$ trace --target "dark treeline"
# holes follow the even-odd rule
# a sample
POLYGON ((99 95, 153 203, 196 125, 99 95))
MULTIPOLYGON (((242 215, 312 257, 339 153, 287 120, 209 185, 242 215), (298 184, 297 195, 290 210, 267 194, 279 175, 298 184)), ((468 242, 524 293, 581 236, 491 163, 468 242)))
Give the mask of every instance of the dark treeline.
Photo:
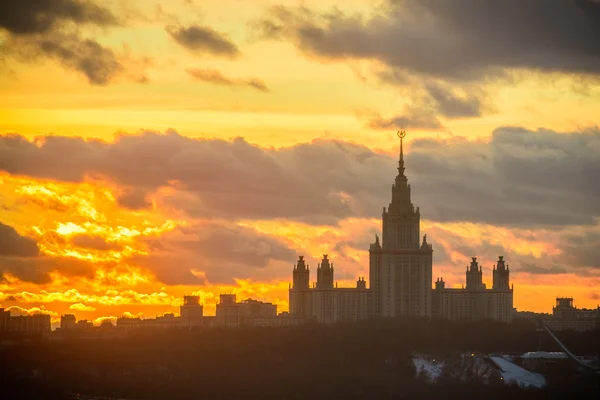
MULTIPOLYGON (((417 351, 443 359, 458 359, 459 353, 520 353, 538 350, 539 333, 534 323, 522 322, 507 324, 489 322, 459 323, 405 319, 332 325, 309 325, 293 328, 262 328, 151 331, 139 332, 120 339, 100 340, 69 340, 53 342, 31 340, 24 344, 2 348, 0 355, 0 398, 64 398, 69 393, 137 399, 252 399, 275 398, 302 399, 332 399, 485 398, 489 399, 512 398, 598 398, 598 379, 573 372, 572 377, 540 390, 524 389, 504 384, 496 378, 485 384, 474 378, 459 379, 446 369, 436 384, 428 383, 426 378, 417 373, 412 363, 412 354, 417 351)), ((576 354, 600 354, 600 333, 596 332, 563 332, 558 337, 576 354)), ((551 351, 561 350, 547 337, 543 336, 542 350, 551 351)))

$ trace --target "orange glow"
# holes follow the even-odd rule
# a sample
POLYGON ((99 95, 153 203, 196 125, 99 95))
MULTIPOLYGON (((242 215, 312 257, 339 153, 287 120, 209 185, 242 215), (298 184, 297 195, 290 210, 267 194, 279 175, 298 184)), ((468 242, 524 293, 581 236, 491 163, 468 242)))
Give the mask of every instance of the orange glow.
MULTIPOLYGON (((184 138, 232 140, 237 137, 266 150, 264 178, 287 186, 288 181, 266 175, 287 159, 272 161, 270 150, 325 140, 354 143, 381 154, 397 154, 396 126, 371 129, 367 116, 376 114, 404 122, 403 110, 416 110, 426 116, 434 97, 421 97, 427 86, 447 78, 386 64, 386 59, 370 54, 360 57, 341 51, 328 58, 296 43, 296 37, 264 41, 252 25, 265 17, 271 5, 297 6, 297 0, 220 0, 160 2, 160 8, 141 0, 95 3, 110 10, 121 23, 116 27, 69 23, 78 36, 92 39, 112 52, 124 69, 106 82, 91 82, 80 64, 70 68, 54 57, 37 54, 25 57, 0 56, 0 135, 17 134, 32 142, 26 144, 38 150, 49 136, 114 142, 118 134, 177 131, 184 138), (195 53, 176 43, 165 30, 166 19, 185 25, 200 22, 229 38, 240 54, 237 58, 195 53), (224 77, 220 82, 195 80, 185 71, 198 68, 217 71, 224 77), (263 82, 269 90, 258 90, 248 82, 263 82)), ((275 190, 247 194, 212 186, 198 178, 201 190, 165 172, 182 164, 183 175, 199 177, 201 168, 221 180, 229 179, 227 166, 240 160, 212 158, 200 159, 184 151, 161 165, 162 148, 148 156, 138 177, 130 161, 131 154, 153 152, 143 148, 114 155, 119 172, 99 174, 92 159, 88 172, 67 169, 62 180, 33 161, 19 170, 20 159, 12 156, 23 143, 0 145, 0 222, 14 229, 27 242, 36 242, 39 253, 0 261, 0 306, 17 313, 47 312, 56 323, 64 312, 99 323, 124 315, 151 317, 168 312, 178 313, 184 294, 200 295, 207 315, 213 314, 220 293, 236 293, 241 300, 250 297, 276 303, 280 312, 288 309, 288 288, 295 256, 304 255, 313 271, 324 253, 335 263, 336 282, 341 286, 355 286, 358 276, 369 276, 369 245, 381 231, 381 219, 359 209, 361 203, 343 186, 331 188, 331 203, 345 206, 354 217, 342 218, 328 226, 271 216, 268 209, 256 219, 243 202, 260 202, 261 196, 272 196, 285 204, 295 193, 275 190), (141 189, 147 208, 131 209, 122 204, 123 194, 133 187, 141 189), (234 204, 226 213, 203 209, 210 201, 234 204), (250 237, 239 249, 222 237, 229 235, 235 239, 250 237), (171 198, 194 206, 189 209, 166 201, 171 198)), ((567 257, 563 236, 589 233, 592 241, 600 229, 600 220, 584 225, 510 227, 483 223, 434 221, 422 207, 421 234, 427 233, 434 250, 434 278, 442 275, 451 288, 464 284, 464 269, 474 255, 484 268, 484 282, 490 283, 492 266, 501 248, 511 268, 511 280, 515 286, 515 305, 519 310, 550 311, 556 296, 572 296, 580 307, 595 307, 600 300, 600 279, 597 268, 567 257), (532 265, 548 269, 532 272, 532 265)), ((460 93, 481 92, 476 110, 432 110, 439 127, 411 127, 404 149, 409 154, 415 139, 445 140, 455 136, 474 143, 488 143, 495 129, 506 126, 553 129, 565 137, 589 127, 600 127, 600 84, 597 78, 567 72, 544 73, 540 70, 515 70, 498 66, 501 75, 445 82, 460 93)), ((366 26, 370 16, 379 16, 384 29, 386 8, 369 0, 306 0, 301 2, 312 13, 347 14, 366 26)), ((0 47, 8 46, 12 33, 0 25, 0 47)), ((339 179, 351 181, 355 171, 340 170, 339 179)), ((377 198, 371 187, 361 187, 364 197, 377 198)), ((250 156, 248 165, 261 164, 264 160, 250 156)), ((410 164, 406 174, 412 180, 410 164)), ((372 211, 378 213, 385 202, 372 211)))

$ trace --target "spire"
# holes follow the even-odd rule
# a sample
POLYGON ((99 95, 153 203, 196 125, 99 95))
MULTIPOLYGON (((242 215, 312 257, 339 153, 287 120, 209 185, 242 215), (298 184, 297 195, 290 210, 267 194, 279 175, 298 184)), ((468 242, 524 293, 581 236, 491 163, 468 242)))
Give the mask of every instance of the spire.
POLYGON ((404 130, 400 130, 396 132, 398 137, 399 137, 400 141, 400 145, 399 164, 398 169, 399 175, 404 176, 404 172, 405 168, 404 166, 403 149, 403 140, 406 135, 406 133, 404 130))

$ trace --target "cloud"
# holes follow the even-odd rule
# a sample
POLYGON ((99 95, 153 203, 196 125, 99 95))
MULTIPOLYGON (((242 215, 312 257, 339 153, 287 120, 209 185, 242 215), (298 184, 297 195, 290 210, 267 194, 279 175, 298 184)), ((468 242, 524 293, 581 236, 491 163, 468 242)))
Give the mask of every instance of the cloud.
POLYGON ((296 253, 278 238, 257 232, 253 229, 229 223, 204 221, 195 223, 187 227, 181 227, 156 239, 147 240, 150 248, 149 255, 137 255, 131 258, 130 262, 149 270, 162 282, 169 285, 186 284, 227 283, 233 283, 235 278, 263 277, 272 278, 274 274, 273 268, 268 268, 273 262, 284 261, 289 264, 295 260, 296 253))
POLYGON ((37 257, 39 254, 39 249, 35 240, 21 235, 12 227, 4 224, 0 221, 0 257, 10 256, 17 257, 37 257))
POLYGON ((21 1, 6 1, 0 2, 0 26, 15 35, 28 35, 48 32, 58 28, 60 24, 68 22, 76 24, 92 24, 101 26, 116 25, 119 20, 108 10, 103 8, 88 0, 44 0, 35 2, 21 1))
POLYGON ((51 280, 50 273, 58 271, 64 276, 76 276, 93 277, 94 274, 93 267, 90 263, 69 257, 54 257, 41 253, 36 240, 22 236, 13 228, 0 222, 0 281, 6 279, 6 274, 9 274, 23 281, 38 283, 49 283, 51 280))
POLYGON ((111 11, 88 0, 47 0, 49 1, 21 2, 3 2, 0 6, 0 29, 9 33, 1 45, 1 49, 4 54, 23 62, 38 63, 41 58, 54 60, 66 68, 84 75, 92 85, 106 85, 119 76, 125 76, 130 79, 142 83, 147 81, 147 77, 139 72, 140 62, 133 60, 129 55, 118 55, 110 48, 103 45, 94 38, 84 36, 82 32, 88 26, 98 26, 104 28, 117 26, 122 23, 111 11), (135 73, 128 73, 126 66, 139 68, 135 73))
POLYGON ((432 100, 434 108, 442 115, 449 118, 464 118, 481 116, 484 105, 483 106, 481 96, 477 96, 471 93, 460 95, 454 92, 450 87, 442 85, 438 83, 430 82, 426 82, 425 87, 432 100))
POLYGON ((115 251, 120 250, 122 247, 116 243, 108 242, 103 238, 98 236, 88 235, 76 235, 71 238, 71 242, 76 246, 83 248, 104 251, 114 250, 115 251))
POLYGON ((208 69, 186 69, 186 71, 194 80, 201 81, 217 85, 236 87, 249 87, 263 92, 267 92, 270 90, 265 83, 260 80, 255 78, 245 79, 234 79, 226 77, 216 70, 208 69))
MULTIPOLYGON (((260 148, 239 138, 229 141, 206 139, 191 139, 170 131, 164 135, 148 132, 137 135, 119 135, 113 143, 75 138, 51 136, 32 142, 18 135, 0 136, 0 169, 12 174, 75 182, 85 180, 86 176, 103 177, 112 183, 150 196, 158 208, 184 211, 190 216, 199 218, 246 219, 269 219, 284 218, 316 224, 334 224, 347 217, 378 217, 382 206, 390 202, 390 187, 396 173, 397 158, 377 153, 361 145, 325 140, 276 149, 260 148), (160 191, 165 186, 173 190, 160 191)), ((467 221, 507 226, 564 225, 594 224, 600 213, 600 186, 596 178, 600 175, 600 131, 593 129, 569 133, 561 133, 548 130, 529 131, 523 128, 505 127, 495 130, 489 140, 470 141, 460 137, 444 139, 414 139, 406 152, 407 175, 413 186, 413 202, 427 219, 440 222, 467 221)))
POLYGON ((97 310, 94 307, 86 305, 82 303, 76 303, 69 306, 69 309, 78 311, 91 312, 97 310))
POLYGON ((88 79, 91 84, 104 85, 108 83, 118 74, 123 71, 124 67, 117 59, 116 55, 112 50, 101 45, 96 41, 92 39, 79 37, 75 35, 56 35, 58 36, 43 38, 36 42, 36 45, 42 53, 58 61, 67 68, 83 73, 88 79))
POLYGON ((600 32, 600 4, 587 0, 532 0, 525 3, 519 0, 486 0, 480 1, 460 0, 451 2, 434 0, 416 1, 412 0, 404 1, 390 0, 378 5, 367 15, 345 14, 338 10, 320 15, 304 7, 291 8, 280 6, 272 8, 266 17, 254 23, 254 27, 266 38, 290 40, 309 55, 326 59, 364 59, 378 61, 391 68, 425 76, 456 81, 472 81, 492 75, 500 76, 508 69, 526 69, 540 71, 598 75, 600 71, 600 55, 597 42, 600 32))
POLYGON ((385 118, 376 113, 368 120, 367 126, 373 129, 389 130, 390 129, 402 129, 429 130, 433 131, 444 129, 438 118, 433 114, 425 110, 420 110, 415 107, 407 107, 403 114, 395 116, 389 118, 385 118))
POLYGON ((194 25, 187 27, 171 25, 165 28, 168 34, 179 44, 188 50, 197 53, 209 53, 213 55, 231 58, 237 58, 240 54, 240 50, 231 40, 221 33, 216 31, 210 27, 194 25))
POLYGON ((28 309, 17 306, 12 306, 7 308, 6 310, 11 312, 12 315, 20 316, 24 316, 42 314, 49 315, 53 317, 58 317, 58 313, 48 310, 42 305, 41 307, 33 307, 28 309))
POLYGON ((38 284, 50 283, 52 279, 50 274, 54 272, 66 277, 78 277, 93 278, 95 274, 95 266, 90 262, 81 260, 71 257, 57 257, 42 254, 38 257, 30 257, 26 258, 18 257, 0 257, 0 281, 5 279, 5 274, 10 274, 25 282, 30 282, 38 284))

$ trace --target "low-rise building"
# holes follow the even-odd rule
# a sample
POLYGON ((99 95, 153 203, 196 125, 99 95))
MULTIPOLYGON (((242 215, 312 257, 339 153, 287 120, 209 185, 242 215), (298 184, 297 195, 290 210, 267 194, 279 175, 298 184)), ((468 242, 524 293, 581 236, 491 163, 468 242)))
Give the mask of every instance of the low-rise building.
POLYGON ((350 288, 338 288, 334 278, 334 266, 325 254, 317 267, 317 282, 310 287, 310 272, 309 267, 306 263, 303 256, 300 256, 293 270, 293 282, 289 290, 290 315, 321 323, 350 322, 367 318, 369 314, 369 294, 364 277, 359 277, 356 287, 350 288))
POLYGON ((559 331, 566 330, 583 331, 592 330, 600 327, 600 306, 594 309, 579 309, 574 306, 573 297, 565 298, 557 297, 555 307, 554 305, 552 315, 541 319, 551 330, 559 331))
POLYGON ((275 304, 249 299, 237 303, 235 294, 220 294, 220 301, 216 307, 216 317, 212 326, 232 328, 238 328, 243 326, 266 327, 272 327, 295 326, 300 325, 305 322, 303 318, 284 313, 277 315, 277 307, 275 304))
POLYGON ((482 269, 477 262, 477 258, 473 257, 471 263, 466 272, 466 287, 460 289, 456 288, 445 288, 444 278, 438 278, 432 293, 432 317, 461 321, 470 321, 488 319, 506 322, 512 321, 513 313, 513 288, 509 286, 509 267, 501 255, 493 271, 493 284, 491 289, 487 289, 482 279, 482 269))

